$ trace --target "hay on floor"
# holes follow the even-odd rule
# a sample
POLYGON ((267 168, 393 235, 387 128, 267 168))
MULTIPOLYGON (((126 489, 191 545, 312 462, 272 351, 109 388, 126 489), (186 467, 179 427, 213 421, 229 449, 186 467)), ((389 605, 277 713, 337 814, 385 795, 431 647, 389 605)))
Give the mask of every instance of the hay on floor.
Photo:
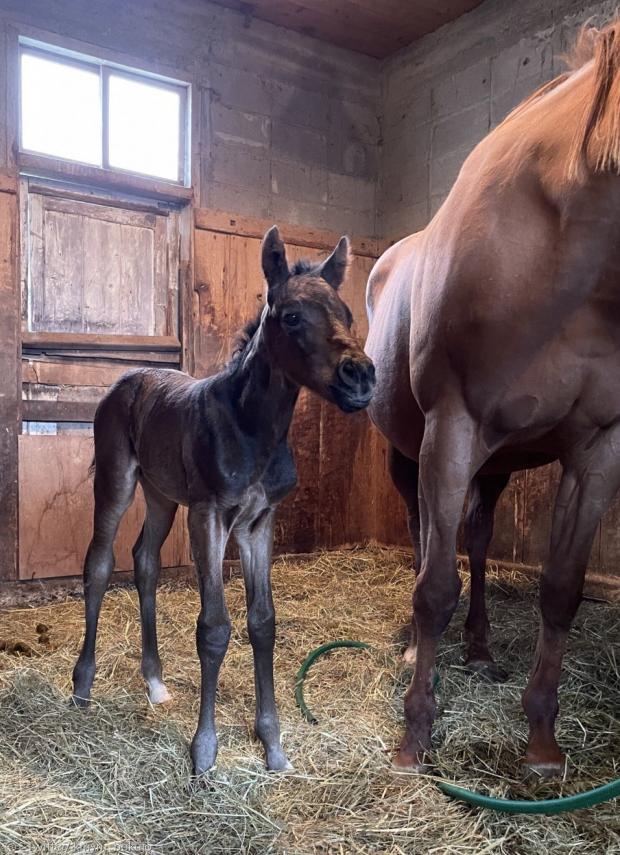
MULTIPOLYGON (((136 591, 121 588, 108 593, 101 616, 94 701, 88 712, 69 709, 70 677, 83 630, 82 603, 75 600, 0 614, 0 639, 24 648, 0 650, 0 853, 79 852, 301 853, 402 853, 539 855, 543 853, 620 853, 620 823, 617 803, 558 817, 510 817, 471 809, 440 794, 431 779, 394 774, 389 760, 402 728, 402 700, 410 675, 400 660, 399 628, 408 620, 411 597, 410 557, 398 551, 374 549, 318 554, 310 560, 278 559, 272 569, 278 621, 276 680, 285 746, 297 771, 285 777, 265 773, 261 747, 252 738, 254 696, 251 651, 247 638, 242 580, 234 578, 226 587, 234 631, 222 672, 217 709, 220 751, 217 769, 200 782, 191 779, 187 745, 197 721, 199 668, 193 640, 198 593, 188 586, 162 587, 158 599, 160 648, 174 703, 161 709, 149 706, 139 671, 139 614, 136 591), (306 699, 320 721, 315 727, 302 719, 294 703, 294 678, 301 661, 315 646, 340 637, 370 641, 373 651, 338 651, 313 665, 306 684, 306 699)), ((461 667, 461 638, 466 596, 441 647, 436 763, 443 776, 467 786, 501 797, 540 798, 583 790, 620 776, 620 605, 584 602, 572 633, 562 685, 558 737, 570 756, 567 781, 546 784, 521 778, 519 764, 527 731, 519 700, 531 660, 537 627, 536 586, 522 574, 491 571, 488 597, 497 659, 512 675, 507 683, 495 686, 470 675, 461 667)))

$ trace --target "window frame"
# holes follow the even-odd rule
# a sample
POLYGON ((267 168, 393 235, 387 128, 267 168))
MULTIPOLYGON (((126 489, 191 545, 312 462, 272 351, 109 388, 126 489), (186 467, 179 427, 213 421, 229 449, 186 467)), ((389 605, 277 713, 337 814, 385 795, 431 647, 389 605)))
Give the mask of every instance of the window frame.
POLYGON ((49 42, 19 34, 17 49, 17 144, 19 159, 27 166, 34 161, 51 164, 62 164, 73 170, 94 172, 106 176, 122 176, 141 182, 150 182, 183 190, 191 187, 191 154, 190 139, 192 88, 191 83, 105 59, 95 57, 49 42), (101 165, 96 165, 77 160, 28 149, 23 145, 22 136, 23 125, 22 116, 21 58, 24 53, 61 62, 65 65, 98 72, 100 81, 101 149, 101 165), (111 166, 109 162, 109 79, 112 74, 176 92, 180 97, 179 124, 179 153, 176 180, 111 166))

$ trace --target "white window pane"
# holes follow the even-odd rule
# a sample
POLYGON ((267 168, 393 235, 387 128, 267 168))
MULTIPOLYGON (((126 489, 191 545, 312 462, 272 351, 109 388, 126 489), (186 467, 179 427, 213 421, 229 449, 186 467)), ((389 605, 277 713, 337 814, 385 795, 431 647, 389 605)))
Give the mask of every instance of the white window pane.
POLYGON ((23 149, 94 165, 101 165, 101 123, 100 78, 98 69, 92 70, 63 62, 61 58, 47 58, 28 53, 21 54, 21 144, 23 149))
POLYGON ((155 84, 138 81, 124 76, 111 74, 109 80, 109 162, 110 166, 144 174, 174 180, 179 179, 179 134, 181 99, 179 92, 169 88, 159 87, 155 84))

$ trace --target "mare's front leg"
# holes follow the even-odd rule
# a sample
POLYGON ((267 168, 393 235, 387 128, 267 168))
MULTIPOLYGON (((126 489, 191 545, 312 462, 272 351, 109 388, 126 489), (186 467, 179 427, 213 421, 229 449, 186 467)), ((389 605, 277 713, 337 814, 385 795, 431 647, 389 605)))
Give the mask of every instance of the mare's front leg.
POLYGON ((248 633, 253 651, 256 700, 255 730, 265 749, 267 769, 275 771, 283 771, 293 769, 280 743, 280 727, 274 689, 273 660, 275 641, 275 614, 271 585, 271 570, 274 518, 274 509, 268 508, 250 527, 244 526, 236 530, 246 591, 248 633))
POLYGON ((405 734, 394 762, 395 766, 424 772, 431 745, 431 731, 436 712, 433 684, 437 645, 452 616, 458 602, 461 586, 456 564, 456 536, 464 501, 472 475, 484 461, 484 456, 478 446, 476 425, 460 406, 427 414, 419 464, 419 484, 422 566, 414 592, 413 607, 417 633, 417 650, 415 670, 411 685, 405 697, 405 734))
POLYGON ((215 704, 218 675, 231 636, 231 624, 225 602, 222 572, 222 565, 228 533, 222 515, 213 503, 200 502, 189 506, 188 523, 191 546, 197 570, 201 601, 201 610, 197 619, 196 640, 201 669, 201 700, 198 726, 191 747, 191 752, 195 774, 199 775, 213 767, 217 756, 218 744, 215 725, 215 704))

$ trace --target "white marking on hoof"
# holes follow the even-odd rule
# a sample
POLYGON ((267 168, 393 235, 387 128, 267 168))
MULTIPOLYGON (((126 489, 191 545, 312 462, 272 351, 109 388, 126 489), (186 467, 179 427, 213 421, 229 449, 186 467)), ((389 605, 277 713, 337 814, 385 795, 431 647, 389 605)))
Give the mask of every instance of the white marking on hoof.
POLYGON ((416 665, 417 651, 417 646, 410 645, 404 652, 402 657, 405 664, 412 667, 416 665))
POLYGON ((172 697, 164 683, 154 678, 147 682, 149 693, 149 700, 154 705, 166 703, 172 701, 172 697))

